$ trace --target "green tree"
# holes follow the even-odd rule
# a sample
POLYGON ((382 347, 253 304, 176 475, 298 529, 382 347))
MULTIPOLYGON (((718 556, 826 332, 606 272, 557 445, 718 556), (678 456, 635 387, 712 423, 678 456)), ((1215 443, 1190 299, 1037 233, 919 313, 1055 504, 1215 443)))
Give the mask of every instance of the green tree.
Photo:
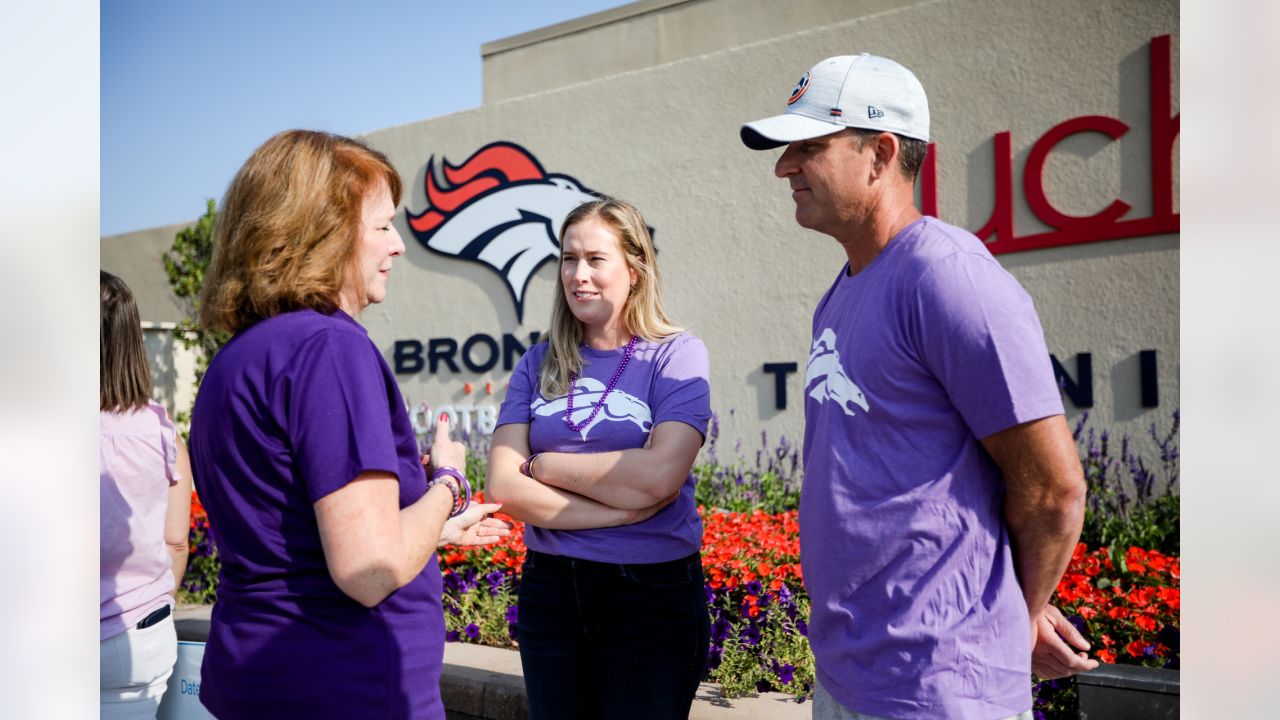
MULTIPOLYGON (((193 224, 178 232, 171 247, 162 258, 171 288, 185 314, 174 330, 176 340, 184 347, 196 352, 195 381, 197 392, 201 381, 214 355, 231 336, 225 331, 209 331, 202 328, 198 321, 200 297, 213 250, 213 232, 217 216, 215 200, 209 198, 205 214, 193 224)), ((191 408, 177 410, 176 421, 184 428, 190 423, 191 408)))

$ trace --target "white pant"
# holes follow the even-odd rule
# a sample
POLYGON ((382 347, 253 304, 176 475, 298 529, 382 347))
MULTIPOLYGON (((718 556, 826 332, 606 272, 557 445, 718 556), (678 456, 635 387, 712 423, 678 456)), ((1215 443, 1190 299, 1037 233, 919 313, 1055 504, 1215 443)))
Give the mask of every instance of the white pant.
MULTIPOLYGON (((890 719, 859 713, 843 706, 830 695, 815 678, 815 688, 812 715, 813 720, 888 720, 890 719)), ((1013 716, 1005 720, 1032 720, 1033 714, 1030 710, 1013 716)))
POLYGON ((142 630, 134 629, 100 642, 100 718, 107 720, 142 718, 155 718, 159 706, 177 657, 177 641, 172 614, 160 622, 142 630))

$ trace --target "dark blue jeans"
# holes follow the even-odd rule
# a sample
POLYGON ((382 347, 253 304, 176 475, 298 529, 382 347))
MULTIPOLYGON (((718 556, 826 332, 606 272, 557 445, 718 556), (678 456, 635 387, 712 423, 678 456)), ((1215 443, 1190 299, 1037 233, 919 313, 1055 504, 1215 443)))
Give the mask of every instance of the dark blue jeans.
POLYGON ((609 564, 529 551, 522 569, 518 600, 517 632, 531 719, 686 719, 706 665, 709 639, 709 621, 700 556, 697 552, 678 561, 652 564, 609 564))

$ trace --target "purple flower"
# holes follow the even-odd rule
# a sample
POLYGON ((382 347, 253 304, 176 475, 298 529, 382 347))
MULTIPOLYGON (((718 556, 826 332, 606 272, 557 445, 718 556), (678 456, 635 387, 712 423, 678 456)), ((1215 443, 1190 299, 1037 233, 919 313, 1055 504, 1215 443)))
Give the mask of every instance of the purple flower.
POLYGON ((501 571, 495 570, 483 576, 489 585, 489 592, 491 596, 496 596, 499 592, 506 579, 506 575, 501 571))
POLYGON ((1083 635, 1087 635, 1086 622, 1082 617, 1076 615, 1072 615, 1067 618, 1076 629, 1083 635))
POLYGON ((467 637, 473 640, 478 639, 480 634, 478 626, 474 623, 469 623, 463 630, 467 637))
POLYGON ((747 594, 759 596, 763 591, 763 584, 757 580, 753 580, 746 583, 744 587, 747 594))
POLYGON ((745 644, 751 646, 755 646, 759 644, 761 639, 761 634, 759 628, 753 624, 750 624, 739 633, 740 640, 745 644))
POLYGON ((455 642, 459 641, 459 632, 455 630, 450 630, 446 632, 446 638, 445 638, 447 642, 455 642))
POLYGON ((808 633, 808 626, 806 622, 802 619, 798 619, 796 622, 797 629, 801 635, 807 637, 808 633))
POLYGON ((462 583, 457 574, 451 571, 446 571, 443 575, 443 590, 447 593, 459 593, 462 587, 462 583))
POLYGON ((711 631, 711 637, 712 641, 718 644, 729 638, 732 631, 732 624, 726 619, 721 617, 712 624, 711 631))
POLYGON ((518 620, 518 605, 512 605, 506 610, 505 617, 506 621, 510 624, 515 624, 518 620))
POLYGON ((722 658, 722 653, 723 651, 721 647, 714 645, 709 650, 707 666, 707 670, 715 670, 720 666, 722 658))
POLYGON ((779 666, 776 671, 779 680, 782 685, 788 685, 792 682, 795 668, 793 665, 784 663, 779 666))

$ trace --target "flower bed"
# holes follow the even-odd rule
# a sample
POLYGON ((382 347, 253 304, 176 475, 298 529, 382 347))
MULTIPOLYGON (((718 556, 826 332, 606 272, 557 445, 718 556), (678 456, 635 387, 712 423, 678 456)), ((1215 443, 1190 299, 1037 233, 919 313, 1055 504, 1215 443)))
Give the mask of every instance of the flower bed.
MULTIPOLYGON (((696 495, 705 529, 702 551, 706 593, 712 624, 707 680, 721 684, 729 698, 756 691, 782 691, 803 699, 812 691, 815 670, 807 641, 808 598, 802 587, 797 506, 801 479, 796 464, 796 449, 782 437, 774 448, 762 432, 753 465, 721 465, 716 459, 717 422, 713 422, 703 461, 693 469, 698 481, 696 495)), ((1157 473, 1130 452, 1127 439, 1120 440, 1120 457, 1111 457, 1108 434, 1086 430, 1087 415, 1075 427, 1090 495, 1083 536, 1053 600, 1094 646, 1091 654, 1104 662, 1177 668, 1179 655, 1180 563, 1179 558, 1176 430, 1179 418, 1175 411, 1170 429, 1161 434, 1153 424, 1151 434, 1161 452, 1157 473)), ((443 549, 438 557, 444 580, 447 639, 503 647, 516 647, 517 589, 525 554, 522 524, 510 536, 495 546, 443 549)), ((191 555, 181 595, 188 602, 211 602, 215 595, 218 562, 204 511, 192 494, 191 555)), ((1035 716, 1039 718, 1064 718, 1077 716, 1074 680, 1036 682, 1035 716)), ((475 487, 482 487, 487 446, 471 437, 467 474, 475 487)))
POLYGON ((191 499, 189 542, 189 553, 186 571, 179 589, 177 599, 185 603, 198 604, 211 604, 216 598, 216 590, 220 565, 216 548, 209 530, 209 519, 197 495, 193 490, 191 499))
MULTIPOLYGON (((1153 550, 1131 547, 1123 550, 1117 547, 1089 549, 1084 543, 1079 543, 1056 591, 1054 602, 1092 644, 1091 655, 1104 662, 1178 669, 1180 656, 1180 559, 1153 550)), ((1042 720, 1075 718, 1078 714, 1074 680, 1039 681, 1035 686, 1035 716, 1042 720)))
MULTIPOLYGON (((811 691, 815 672, 806 637, 809 602, 801 587, 797 510, 778 513, 709 511, 699 508, 704 522, 703 563, 712 628, 707 680, 723 684, 727 696, 738 696, 755 691, 777 690, 805 698, 811 691)), ((491 546, 449 549, 438 556, 444 579, 447 640, 505 647, 517 647, 516 625, 519 572, 525 557, 522 526, 518 523, 516 531, 502 542, 491 546)))

